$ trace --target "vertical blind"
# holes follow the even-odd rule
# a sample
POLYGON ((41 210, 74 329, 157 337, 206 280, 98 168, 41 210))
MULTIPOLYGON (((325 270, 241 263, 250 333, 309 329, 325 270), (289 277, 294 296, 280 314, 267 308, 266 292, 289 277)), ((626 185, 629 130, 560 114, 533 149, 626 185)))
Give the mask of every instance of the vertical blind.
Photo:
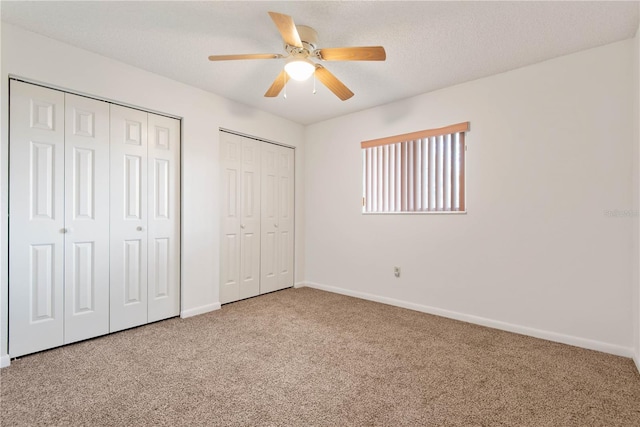
POLYGON ((447 212, 465 211, 465 160, 465 133, 469 128, 469 121, 446 127, 362 142, 363 160, 363 212, 368 213, 401 212, 447 212))

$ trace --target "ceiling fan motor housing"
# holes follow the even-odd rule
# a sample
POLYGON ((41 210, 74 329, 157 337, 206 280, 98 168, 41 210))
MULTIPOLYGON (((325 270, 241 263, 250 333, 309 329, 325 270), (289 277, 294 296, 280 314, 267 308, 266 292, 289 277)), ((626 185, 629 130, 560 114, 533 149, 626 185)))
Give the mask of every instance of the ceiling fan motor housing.
POLYGON ((311 56, 316 49, 318 44, 318 35, 316 31, 312 28, 308 26, 301 25, 297 25, 296 28, 303 46, 303 48, 298 47, 289 45, 285 45, 285 49, 290 55, 294 56, 307 57, 311 56))

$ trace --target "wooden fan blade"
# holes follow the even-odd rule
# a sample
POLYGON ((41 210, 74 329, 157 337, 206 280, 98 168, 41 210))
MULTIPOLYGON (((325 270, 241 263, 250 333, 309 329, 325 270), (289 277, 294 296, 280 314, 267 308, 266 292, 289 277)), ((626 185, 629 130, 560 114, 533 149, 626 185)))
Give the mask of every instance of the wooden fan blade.
POLYGON ((285 43, 289 45, 302 48, 303 46, 294 22, 291 16, 286 15, 274 12, 268 12, 279 31, 285 43))
POLYGON ((331 61, 356 61, 360 60, 367 61, 384 61, 386 58, 386 52, 382 46, 371 46, 367 47, 357 47, 335 48, 324 48, 316 50, 322 60, 331 61))
POLYGON ((343 101, 344 101, 350 98, 355 94, 348 89, 348 88, 323 66, 316 64, 315 77, 330 90, 343 101))
POLYGON ((236 55, 212 55, 207 58, 211 61, 238 60, 253 59, 278 59, 283 57, 283 55, 277 54, 238 54, 236 55))
POLYGON ((264 95, 266 97, 276 97, 281 91, 289 79, 289 75, 283 70, 281 72, 264 95))

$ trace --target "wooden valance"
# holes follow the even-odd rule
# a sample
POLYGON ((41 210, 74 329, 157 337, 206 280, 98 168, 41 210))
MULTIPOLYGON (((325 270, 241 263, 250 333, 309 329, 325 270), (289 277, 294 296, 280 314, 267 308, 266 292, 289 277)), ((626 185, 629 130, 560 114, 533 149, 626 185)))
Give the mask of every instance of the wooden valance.
POLYGON ((365 141, 361 141, 361 149, 392 144, 400 142, 408 141, 436 136, 458 133, 459 132, 465 132, 469 130, 469 121, 460 123, 444 127, 419 131, 400 135, 365 141))

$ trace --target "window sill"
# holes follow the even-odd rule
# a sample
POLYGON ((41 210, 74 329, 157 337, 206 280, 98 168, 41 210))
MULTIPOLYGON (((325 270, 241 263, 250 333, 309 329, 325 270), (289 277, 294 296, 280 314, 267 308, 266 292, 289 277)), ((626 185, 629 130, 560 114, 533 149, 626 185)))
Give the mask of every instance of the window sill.
POLYGON ((405 212, 362 212, 363 215, 466 215, 468 211, 427 211, 405 212))

